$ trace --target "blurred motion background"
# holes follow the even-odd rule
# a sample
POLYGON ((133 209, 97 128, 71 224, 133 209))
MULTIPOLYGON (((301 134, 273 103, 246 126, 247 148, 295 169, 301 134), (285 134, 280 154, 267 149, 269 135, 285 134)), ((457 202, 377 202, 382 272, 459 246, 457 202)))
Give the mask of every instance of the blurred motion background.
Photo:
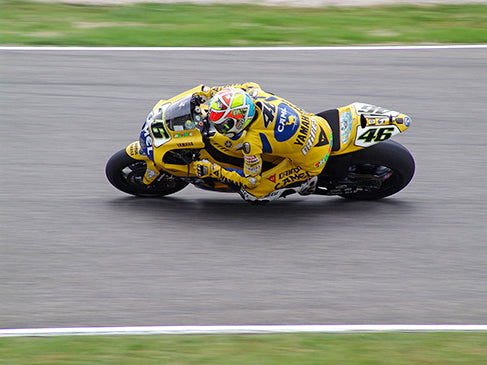
MULTIPOLYGON (((163 25, 175 18, 180 23, 196 10, 145 4, 134 8, 75 6, 38 8, 48 4, 2 1, 0 48, 0 223, 0 328, 83 326, 261 324, 432 323, 484 323, 487 315, 485 224, 486 145, 485 100, 487 93, 487 48, 360 50, 168 50, 22 50, 5 48, 18 45, 176 45, 247 45, 300 45, 304 25, 285 26, 310 11, 294 10, 275 21, 271 11, 240 4, 238 8, 204 6, 218 17, 232 20, 232 26, 219 31, 214 19, 200 28, 185 25, 161 40, 173 28, 163 25), (153 103, 199 84, 216 85, 252 81, 308 110, 317 112, 359 100, 410 114, 414 124, 396 140, 412 151, 418 168, 412 184, 394 197, 375 202, 348 202, 339 198, 293 197, 262 207, 249 206, 237 196, 199 191, 191 187, 164 199, 142 199, 126 196, 112 188, 105 179, 104 168, 109 156, 138 138, 139 129, 153 103), (249 25, 245 17, 263 11, 260 21, 249 25), (261 37, 245 37, 249 28, 261 37), (109 25, 123 20, 126 29, 109 25), (180 43, 173 34, 180 33, 186 41, 180 43), (225 9, 239 9, 237 13, 225 14, 225 9), (283 33, 293 41, 289 43, 281 39, 283 33)), ((308 44, 416 44, 427 24, 440 24, 424 36, 424 43, 487 44, 485 25, 486 6, 478 3, 470 12, 457 6, 484 1, 440 1, 457 7, 341 9, 317 8, 310 13, 332 13, 336 23, 317 20, 308 44), (401 14, 410 13, 414 23, 403 24, 401 14), (337 33, 320 41, 332 27, 337 33), (356 34, 376 34, 372 41, 356 34), (356 24, 372 26, 365 33, 356 24), (399 28, 383 28, 386 23, 399 28)), ((375 5, 384 1, 259 1, 280 6, 375 5)), ((407 1, 424 4, 434 1, 407 1)))

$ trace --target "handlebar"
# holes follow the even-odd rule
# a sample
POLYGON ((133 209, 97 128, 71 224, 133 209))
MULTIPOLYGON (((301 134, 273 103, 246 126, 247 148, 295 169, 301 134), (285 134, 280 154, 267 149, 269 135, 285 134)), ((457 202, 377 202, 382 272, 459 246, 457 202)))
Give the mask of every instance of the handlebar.
MULTIPOLYGON (((196 125, 200 131, 205 142, 212 136, 215 134, 215 130, 211 128, 212 126, 208 119, 208 115, 202 117, 196 125)), ((201 110, 200 105, 205 103, 208 100, 204 96, 196 94, 192 96, 191 102, 194 112, 201 115, 201 110)))

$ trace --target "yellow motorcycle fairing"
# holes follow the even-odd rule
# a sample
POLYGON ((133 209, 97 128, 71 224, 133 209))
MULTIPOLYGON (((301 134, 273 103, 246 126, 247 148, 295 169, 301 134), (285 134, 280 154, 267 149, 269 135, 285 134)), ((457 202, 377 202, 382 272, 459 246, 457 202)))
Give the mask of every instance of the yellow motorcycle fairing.
POLYGON ((147 168, 143 180, 144 184, 148 185, 152 183, 160 174, 159 168, 155 165, 153 161, 145 155, 141 154, 140 146, 139 141, 135 141, 130 144, 126 147, 126 151, 127 155, 137 160, 145 161, 147 168))
MULTIPOLYGON (((143 180, 144 184, 150 184, 164 171, 181 178, 201 188, 222 191, 231 191, 235 193, 235 189, 222 182, 215 179, 211 180, 201 179, 190 170, 189 164, 194 157, 200 160, 205 159, 229 169, 242 169, 243 163, 242 147, 246 132, 242 133, 238 139, 231 139, 215 132, 205 146, 198 121, 182 118, 168 122, 168 114, 177 107, 185 108, 192 96, 202 91, 201 85, 166 100, 161 100, 155 105, 144 126, 139 142, 134 142, 127 147, 127 152, 132 158, 145 161, 148 166, 143 180), (147 154, 141 147, 141 143, 145 143, 147 154)), ((331 156, 353 152, 383 141, 407 129, 411 122, 411 118, 404 114, 368 104, 357 102, 335 109, 336 120, 330 120, 324 117, 332 127, 334 141, 331 156)), ((263 156, 268 168, 263 172, 263 179, 273 180, 278 177, 273 175, 271 169, 283 159, 275 156, 263 156)), ((290 167, 288 176, 279 176, 279 180, 293 178, 302 172, 290 167)), ((201 104, 201 113, 206 111, 207 105, 201 104)))
MULTIPOLYGON (((199 128, 198 121, 191 117, 185 118, 184 114, 168 121, 168 114, 172 113, 179 108, 184 109, 195 93, 199 93, 203 87, 199 86, 166 100, 161 100, 155 105, 144 126, 139 142, 134 142, 127 147, 126 151, 128 155, 135 159, 142 160, 147 163, 147 169, 143 180, 144 184, 150 184, 164 171, 181 178, 185 179, 199 187, 222 191, 235 191, 227 185, 215 180, 208 184, 197 176, 194 172, 189 170, 189 164, 195 153, 198 159, 206 159, 227 168, 236 169, 240 168, 243 164, 241 148, 244 144, 237 141, 231 140, 217 133, 211 137, 211 147, 219 153, 224 154, 225 160, 219 160, 206 150, 202 134, 199 128), (143 142, 145 148, 140 148, 143 142), (232 159, 236 164, 231 164, 232 159)), ((207 105, 201 105, 202 113, 207 105)))
POLYGON ((334 134, 334 145, 330 156, 344 154, 356 151, 384 141, 397 134, 404 132, 411 125, 411 118, 405 114, 369 104, 355 102, 349 105, 337 108, 338 112, 338 120, 331 120, 334 118, 324 117, 332 127, 334 134))

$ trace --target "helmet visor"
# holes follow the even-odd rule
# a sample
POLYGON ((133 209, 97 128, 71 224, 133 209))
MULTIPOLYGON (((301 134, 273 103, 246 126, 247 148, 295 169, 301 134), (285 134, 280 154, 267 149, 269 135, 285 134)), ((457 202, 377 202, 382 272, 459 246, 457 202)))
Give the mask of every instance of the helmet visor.
POLYGON ((226 118, 222 123, 214 124, 214 125, 216 129, 219 133, 224 135, 229 133, 230 130, 235 126, 236 120, 233 118, 226 118))

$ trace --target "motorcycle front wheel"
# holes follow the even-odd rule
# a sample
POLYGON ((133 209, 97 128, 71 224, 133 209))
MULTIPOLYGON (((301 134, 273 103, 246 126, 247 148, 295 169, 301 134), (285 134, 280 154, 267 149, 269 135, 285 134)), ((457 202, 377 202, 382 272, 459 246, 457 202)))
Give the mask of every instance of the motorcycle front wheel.
POLYGON ((377 183, 376 187, 366 189, 348 194, 339 195, 350 200, 373 200, 380 199, 395 194, 407 186, 413 177, 415 170, 415 162, 412 155, 404 146, 392 140, 388 140, 383 142, 361 150, 352 153, 350 164, 348 169, 350 178, 360 181, 373 181, 377 183))
POLYGON ((143 179, 147 166, 144 161, 134 159, 127 154, 124 148, 113 155, 108 161, 105 169, 106 177, 113 186, 123 192, 133 195, 143 197, 160 197, 175 193, 181 190, 188 185, 188 183, 169 174, 164 173, 149 185, 143 184, 143 179))

